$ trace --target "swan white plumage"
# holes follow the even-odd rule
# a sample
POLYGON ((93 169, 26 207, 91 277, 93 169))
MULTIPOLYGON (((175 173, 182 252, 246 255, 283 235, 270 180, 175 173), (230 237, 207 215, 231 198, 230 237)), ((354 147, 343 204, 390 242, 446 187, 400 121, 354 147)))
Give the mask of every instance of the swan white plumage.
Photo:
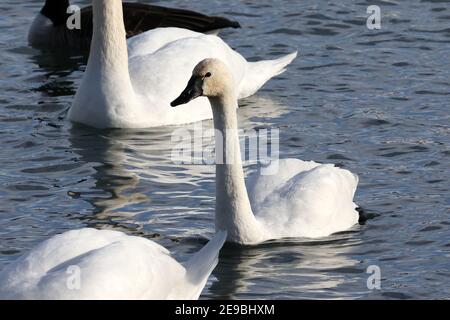
POLYGON ((193 101, 190 105, 175 109, 170 108, 170 103, 184 87, 194 66, 204 58, 219 58, 225 62, 233 73, 233 79, 238 97, 242 98, 252 95, 271 78, 283 72, 285 68, 296 56, 296 52, 276 60, 250 63, 224 43, 219 37, 176 28, 165 28, 148 31, 129 40, 129 58, 125 36, 121 0, 93 0, 94 29, 89 60, 81 85, 78 90, 68 116, 71 121, 99 128, 135 128, 182 124, 208 119, 212 117, 209 101, 204 98, 193 101))
POLYGON ((121 232, 86 228, 67 232, 50 238, 5 268, 0 274, 0 299, 173 299, 197 299, 203 289, 210 274, 217 264, 219 252, 226 238, 226 232, 219 233, 183 266, 173 259, 165 248, 148 239, 127 235, 121 232))
POLYGON ((206 59, 197 65, 185 90, 171 105, 176 106, 187 102, 199 96, 207 96, 211 103, 216 134, 216 150, 222 150, 223 157, 216 159, 216 230, 226 230, 228 234, 228 241, 243 244, 256 244, 267 240, 289 237, 304 237, 313 238, 327 236, 333 233, 346 230, 358 222, 359 216, 353 199, 358 181, 358 177, 347 170, 338 168, 331 164, 321 164, 293 159, 285 159, 274 162, 264 169, 265 176, 261 170, 250 177, 246 188, 241 158, 236 109, 237 102, 233 79, 226 64, 216 59, 206 59), (223 137, 218 137, 218 132, 223 137))

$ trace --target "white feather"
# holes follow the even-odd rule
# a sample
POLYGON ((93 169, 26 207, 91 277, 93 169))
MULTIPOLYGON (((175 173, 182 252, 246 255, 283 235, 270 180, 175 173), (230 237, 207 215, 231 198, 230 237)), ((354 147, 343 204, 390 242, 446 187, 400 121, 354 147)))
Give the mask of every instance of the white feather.
POLYGON ((197 263, 187 263, 185 267, 172 258, 166 249, 152 241, 143 238, 127 235, 122 232, 90 229, 86 228, 57 235, 42 243, 7 267, 0 274, 0 298, 7 299, 197 299, 201 292, 210 274, 216 265, 219 252, 226 238, 226 233, 220 233, 191 259, 197 263), (72 282, 74 275, 80 278, 72 282), (69 271, 76 269, 76 273, 69 271))

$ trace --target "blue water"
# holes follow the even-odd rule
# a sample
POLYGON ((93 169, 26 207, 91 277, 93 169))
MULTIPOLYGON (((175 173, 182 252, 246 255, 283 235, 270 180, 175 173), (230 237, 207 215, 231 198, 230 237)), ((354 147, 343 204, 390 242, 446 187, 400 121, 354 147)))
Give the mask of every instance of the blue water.
MULTIPOLYGON (((283 75, 271 81, 255 96, 242 101, 239 113, 241 127, 248 129, 269 126, 280 129, 280 151, 283 156, 338 164, 358 174, 361 179, 355 201, 376 217, 349 231, 318 240, 291 239, 250 247, 227 246, 222 252, 219 264, 203 293, 202 298, 289 299, 367 299, 450 298, 450 184, 450 130, 449 123, 450 71, 450 0, 424 1, 283 1, 263 0, 199 1, 175 0, 163 4, 227 16, 239 20, 244 29, 223 31, 222 37, 234 48, 251 60, 274 57, 299 49, 300 56, 283 75), (366 28, 367 7, 373 4, 380 5, 382 16, 380 31, 366 28), (368 290, 366 270, 371 264, 381 268, 381 290, 368 290)), ((0 0, 0 41, 0 269, 40 242, 57 233, 84 226, 118 230, 152 239, 165 246, 181 261, 203 246, 214 230, 214 167, 177 165, 170 160, 172 128, 103 131, 73 126, 64 119, 84 70, 83 58, 75 56, 55 56, 29 48, 26 40, 27 28, 43 1, 0 0)))

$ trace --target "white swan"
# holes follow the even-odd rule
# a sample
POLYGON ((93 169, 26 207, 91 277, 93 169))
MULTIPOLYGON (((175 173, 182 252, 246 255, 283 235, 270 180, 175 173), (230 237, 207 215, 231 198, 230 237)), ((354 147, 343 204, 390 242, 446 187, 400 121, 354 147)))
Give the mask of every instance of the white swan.
MULTIPOLYGON (((70 5, 69 0, 46 0, 44 6, 33 22, 29 29, 28 38, 30 45, 48 50, 62 50, 72 49, 85 51, 89 51, 92 34, 92 6, 84 7, 79 14, 80 29, 69 29, 66 25, 70 16, 67 12, 70 5)), ((131 37, 146 31, 160 27, 177 27, 205 33, 214 32, 223 28, 240 28, 239 23, 223 17, 209 16, 192 11, 180 9, 168 8, 149 4, 124 2, 123 5, 125 29, 127 37, 131 37)))
POLYGON ((80 87, 76 95, 68 116, 71 121, 95 127, 133 128, 183 124, 212 118, 210 105, 207 99, 199 99, 189 106, 176 109, 170 108, 170 103, 184 87, 194 66, 205 58, 221 58, 232 71, 238 98, 242 98, 252 95, 270 78, 283 72, 286 66, 296 57, 296 52, 277 60, 250 63, 230 48, 219 37, 176 28, 156 29, 131 38, 129 42, 130 59, 128 59, 127 44, 125 38, 121 0, 93 0, 94 30, 88 64, 80 87))
POLYGON ((264 175, 257 173, 249 178, 249 197, 245 183, 239 143, 236 107, 237 101, 233 78, 226 64, 216 59, 206 59, 197 65, 185 91, 171 105, 176 106, 187 102, 194 98, 202 95, 208 97, 212 106, 215 129, 223 135, 223 142, 216 138, 216 150, 223 149, 223 164, 216 163, 216 230, 226 230, 228 234, 228 241, 243 244, 254 244, 268 240, 289 237, 306 237, 313 238, 325 236, 348 229, 358 222, 359 217, 353 198, 358 182, 357 176, 348 171, 329 164, 322 165, 314 162, 307 162, 295 159, 285 159, 271 164, 272 168, 265 168, 267 172, 273 172, 273 175, 264 175))
POLYGON ((210 274, 217 264, 219 252, 226 238, 226 232, 218 233, 210 242, 183 265, 174 260, 166 249, 152 241, 139 237, 129 236, 121 232, 85 228, 66 232, 55 236, 44 242, 5 268, 0 274, 0 299, 173 299, 197 299, 203 289, 210 274))

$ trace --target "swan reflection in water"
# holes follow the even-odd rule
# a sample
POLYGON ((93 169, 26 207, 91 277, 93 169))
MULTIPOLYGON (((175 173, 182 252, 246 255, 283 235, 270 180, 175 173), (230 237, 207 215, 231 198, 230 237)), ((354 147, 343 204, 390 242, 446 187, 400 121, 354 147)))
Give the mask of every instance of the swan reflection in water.
MULTIPOLYGON (((114 228, 149 237, 157 237, 156 241, 165 246, 182 260, 199 249, 214 232, 214 181, 215 174, 214 165, 174 164, 171 158, 173 144, 171 140, 172 132, 181 127, 168 127, 134 130, 100 130, 79 126, 72 126, 70 140, 73 151, 79 155, 79 160, 89 168, 88 187, 73 191, 73 196, 89 202, 93 208, 93 217, 87 217, 88 223, 105 228, 114 228)), ((335 290, 357 276, 364 277, 364 271, 357 267, 359 262, 347 256, 352 249, 352 242, 357 242, 351 231, 315 241, 292 239, 269 242, 252 247, 225 246, 222 251, 219 264, 211 277, 202 297, 207 298, 236 298, 245 297, 247 292, 260 292, 260 298, 275 294, 280 298, 292 296, 289 292, 304 292, 304 297, 308 297, 311 290, 317 295, 329 298, 338 298, 337 294, 346 290, 335 290), (279 288, 277 293, 273 288, 279 288)), ((286 107, 269 99, 256 95, 243 102, 248 105, 238 111, 241 128, 248 129, 270 125, 270 120, 289 112, 286 107)), ((203 130, 212 128, 212 121, 203 121, 203 130)), ((213 135, 203 140, 204 144, 213 144, 213 135)), ((194 128, 195 123, 183 127, 194 128)))
POLYGON ((348 288, 354 287, 356 283, 360 284, 361 292, 367 294, 366 280, 367 276, 364 269, 358 260, 351 257, 352 248, 361 243, 355 231, 351 231, 330 236, 326 238, 312 241, 305 239, 286 239, 266 242, 256 246, 246 246, 226 245, 221 251, 219 264, 213 273, 217 280, 212 282, 211 286, 204 292, 203 299, 244 299, 250 292, 254 299, 289 299, 293 296, 303 299, 308 299, 313 296, 319 299, 342 299, 350 297, 354 292, 345 297, 345 292, 349 292, 348 288))
POLYGON ((124 148, 122 140, 126 138, 127 133, 121 133, 118 131, 106 131, 102 132, 84 127, 75 126, 71 128, 70 141, 73 151, 79 155, 79 160, 83 163, 89 164, 92 172, 89 180, 93 183, 87 191, 78 192, 74 191, 70 193, 73 197, 78 197, 91 203, 93 207, 93 213, 97 219, 104 219, 116 215, 121 215, 126 214, 126 210, 124 210, 127 205, 137 204, 148 201, 148 197, 135 191, 140 182, 138 176, 131 171, 126 169, 124 148))

